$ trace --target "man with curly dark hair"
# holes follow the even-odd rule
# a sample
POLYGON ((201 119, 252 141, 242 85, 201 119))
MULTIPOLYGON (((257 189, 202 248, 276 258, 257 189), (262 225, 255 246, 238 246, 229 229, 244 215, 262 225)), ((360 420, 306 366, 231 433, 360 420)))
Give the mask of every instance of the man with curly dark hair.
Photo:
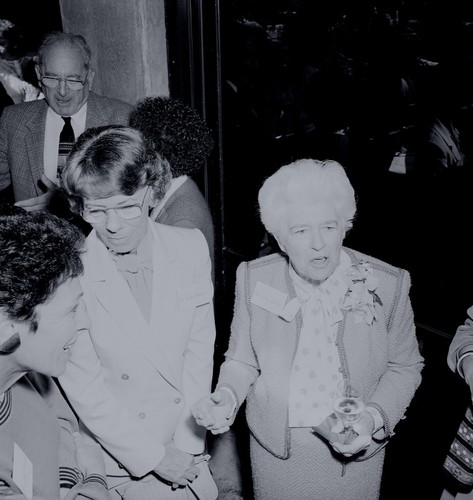
POLYGON ((212 263, 214 256, 214 230, 212 216, 207 203, 199 188, 191 176, 201 169, 211 152, 214 144, 211 132, 205 122, 194 109, 177 99, 160 96, 143 98, 131 113, 129 124, 143 133, 152 143, 159 154, 168 161, 171 169, 172 178, 171 185, 162 201, 152 212, 151 218, 157 222, 169 225, 191 228, 196 228, 202 231, 208 243, 212 263))
POLYGON ((53 378, 63 374, 79 329, 88 328, 88 318, 81 304, 82 291, 78 277, 83 271, 81 256, 84 241, 80 231, 65 221, 46 213, 28 213, 21 209, 11 206, 0 208, 0 338, 0 497, 23 498, 42 498, 52 499, 85 497, 97 500, 110 500, 105 478, 105 467, 99 446, 80 436, 77 419, 61 394, 53 378))

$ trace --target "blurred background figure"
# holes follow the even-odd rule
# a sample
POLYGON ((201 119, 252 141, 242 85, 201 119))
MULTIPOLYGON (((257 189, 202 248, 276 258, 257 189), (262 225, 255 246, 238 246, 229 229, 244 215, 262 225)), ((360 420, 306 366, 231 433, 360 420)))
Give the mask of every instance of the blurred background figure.
POLYGON ((4 86, 0 81, 0 117, 3 110, 3 108, 9 105, 13 104, 13 101, 6 91, 6 90, 4 86))
POLYGON ((7 19, 0 19, 0 80, 14 104, 44 98, 44 96, 36 81, 32 82, 32 78, 36 79, 32 70, 34 54, 27 54, 25 51, 25 46, 23 42, 24 36, 17 27, 12 22, 7 19))
POLYGON ((444 179, 448 176, 454 175, 456 170, 465 166, 465 157, 459 125, 461 124, 461 98, 460 85, 452 77, 452 71, 456 70, 460 72, 461 68, 459 63, 453 64, 441 63, 436 66, 426 68, 422 79, 419 79, 419 91, 416 132, 414 145, 415 153, 415 163, 414 172, 424 178, 440 176, 444 179))

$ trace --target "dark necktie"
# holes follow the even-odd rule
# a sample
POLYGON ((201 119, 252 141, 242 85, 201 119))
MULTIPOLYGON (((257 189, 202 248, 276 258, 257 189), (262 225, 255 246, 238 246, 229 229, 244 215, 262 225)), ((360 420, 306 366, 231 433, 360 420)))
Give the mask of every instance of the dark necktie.
POLYGON ((75 140, 74 132, 71 123, 71 117, 61 117, 64 121, 64 125, 60 134, 59 140, 58 161, 58 167, 57 174, 58 182, 60 179, 60 174, 65 162, 67 156, 71 150, 75 140))

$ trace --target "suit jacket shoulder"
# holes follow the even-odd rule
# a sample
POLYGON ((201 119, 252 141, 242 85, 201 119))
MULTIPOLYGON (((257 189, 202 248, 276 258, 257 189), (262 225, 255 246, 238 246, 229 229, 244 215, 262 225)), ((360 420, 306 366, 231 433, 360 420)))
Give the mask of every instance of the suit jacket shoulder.
POLYGON ((254 269, 263 268, 270 265, 272 266, 276 265, 280 266, 284 266, 288 263, 288 259, 286 255, 278 252, 279 253, 274 253, 266 256, 260 257, 250 261, 246 262, 249 269, 254 269))
MULTIPOLYGON (((377 292, 381 298, 386 315, 387 326, 389 328, 393 319, 393 315, 399 302, 407 298, 411 283, 410 274, 405 270, 387 263, 381 260, 358 251, 343 247, 344 251, 348 254, 354 264, 364 261, 368 262, 372 267, 376 277, 380 280, 377 292)), ((269 285, 282 290, 288 290, 292 295, 294 292, 288 272, 288 259, 286 255, 282 253, 275 253, 247 262, 242 262, 239 267, 238 272, 241 280, 245 274, 245 267, 247 272, 245 282, 251 277, 251 282, 254 284, 257 280, 261 280, 269 285)))
POLYGON ((269 255, 258 258, 251 261, 242 262, 238 268, 238 272, 241 276, 246 271, 254 283, 259 280, 263 280, 266 284, 278 287, 279 286, 287 285, 289 281, 288 268, 289 270, 288 259, 284 253, 274 253, 269 255))
POLYGON ((407 270, 394 266, 376 258, 348 248, 343 248, 352 259, 353 264, 363 261, 368 262, 372 266, 374 274, 379 280, 379 284, 376 290, 377 295, 380 297, 385 314, 386 320, 386 325, 389 331, 393 323, 395 315, 407 307, 412 310, 410 303, 409 293, 411 284, 410 274, 407 270))
POLYGON ((107 125, 128 125, 128 118, 133 106, 130 104, 120 100, 96 94, 90 91, 87 103, 88 108, 87 111, 86 128, 90 128, 107 125))
MULTIPOLYGON (((356 264, 361 261, 367 261, 372 265, 374 269, 383 273, 387 273, 397 279, 400 274, 408 272, 392 265, 381 260, 358 251, 344 247, 344 249, 350 257, 353 263, 356 264)), ((265 256, 240 264, 241 265, 247 265, 249 270, 253 271, 266 268, 267 266, 278 267, 282 269, 286 267, 288 263, 288 258, 284 253, 278 252, 265 256)))
POLYGON ((353 265, 361 261, 365 261, 371 264, 374 269, 380 272, 386 273, 396 278, 403 273, 407 273, 407 271, 398 267, 392 265, 375 257, 371 256, 355 250, 344 247, 344 249, 352 259, 353 265))
POLYGON ((11 122, 15 122, 15 130, 19 129, 22 123, 29 121, 34 121, 38 119, 38 117, 42 117, 46 118, 46 114, 48 106, 44 99, 37 100, 20 103, 5 107, 2 114, 1 113, 0 123, 11 122))
MULTIPOLYGON (((202 225, 202 221, 206 224, 213 224, 208 206, 199 188, 193 179, 188 178, 170 197, 167 201, 162 212, 164 216, 158 216, 157 221, 172 225, 180 225, 174 223, 184 219, 192 223, 194 228, 202 225)), ((180 226, 184 228, 189 226, 180 226)))
POLYGON ((207 241, 212 261, 214 252, 214 231, 213 220, 207 203, 199 188, 192 178, 188 178, 170 197, 167 201, 156 219, 156 222, 173 226, 199 229, 204 235, 207 241))
MULTIPOLYGON (((342 248, 350 257, 354 265, 355 264, 361 261, 367 261, 377 270, 390 274, 396 277, 401 273, 408 272, 379 259, 355 250, 344 247, 342 248)), ((289 261, 287 257, 284 253, 279 252, 271 254, 253 260, 241 263, 240 265, 246 264, 252 270, 265 267, 270 265, 272 266, 276 265, 280 267, 285 267, 289 261)))

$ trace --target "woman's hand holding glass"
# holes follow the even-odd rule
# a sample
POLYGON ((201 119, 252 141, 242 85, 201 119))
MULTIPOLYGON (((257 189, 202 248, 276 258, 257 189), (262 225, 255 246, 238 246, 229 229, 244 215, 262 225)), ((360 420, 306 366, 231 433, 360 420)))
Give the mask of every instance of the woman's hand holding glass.
POLYGON ((343 425, 344 429, 348 430, 350 428, 360 419, 365 410, 364 395, 364 389, 361 383, 354 381, 342 381, 337 385, 337 389, 334 395, 333 407, 336 415, 343 425))
POLYGON ((369 447, 372 439, 372 435, 375 425, 374 419, 370 412, 366 410, 364 399, 364 389, 362 384, 356 381, 343 381, 338 384, 333 403, 335 415, 337 416, 337 424, 332 428, 332 432, 337 433, 342 439, 335 441, 329 441, 335 451, 347 457, 354 455, 369 447))
POLYGON ((191 411, 198 424, 209 430, 214 434, 221 434, 228 431, 234 419, 232 417, 234 413, 235 402, 229 391, 223 389, 219 389, 206 397, 202 398, 192 406, 191 411))
MULTIPOLYGON (((372 435, 374 431, 375 424, 373 416, 367 411, 365 409, 357 422, 351 426, 351 438, 347 440, 337 441, 335 442, 329 441, 333 449, 346 457, 350 457, 359 453, 366 449, 370 446, 372 439, 372 435)), ((342 429, 340 423, 340 429, 341 433, 346 433, 346 429, 342 429)), ((337 432, 337 427, 333 427, 332 431, 337 432)))

